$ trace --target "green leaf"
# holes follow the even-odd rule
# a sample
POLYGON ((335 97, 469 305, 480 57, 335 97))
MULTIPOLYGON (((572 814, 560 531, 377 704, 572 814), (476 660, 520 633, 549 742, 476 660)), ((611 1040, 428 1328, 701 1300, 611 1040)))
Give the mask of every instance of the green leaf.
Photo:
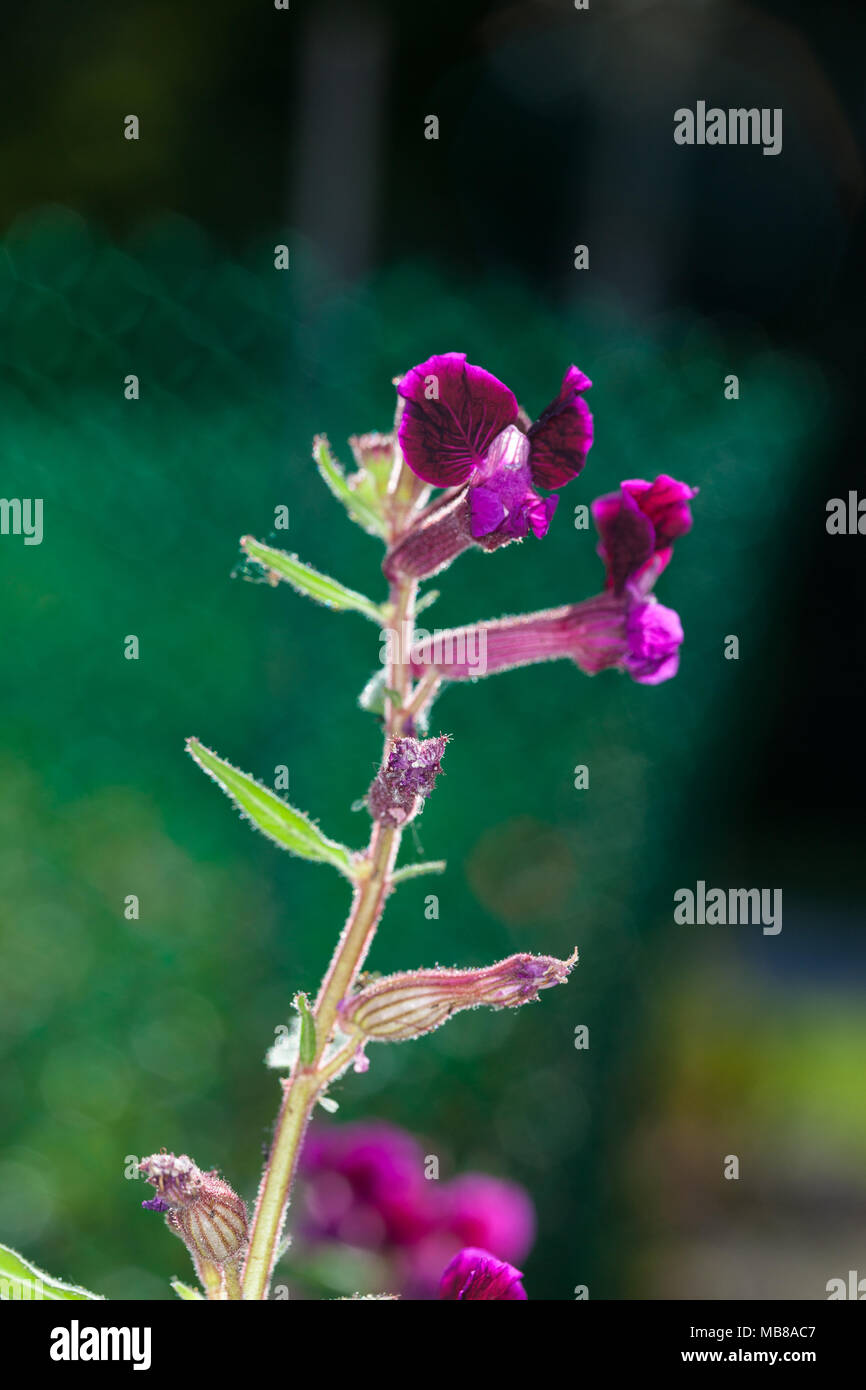
POLYGON ((318 435, 313 442, 313 456, 320 474, 333 495, 340 501, 354 521, 369 533, 384 539, 386 535, 384 520, 367 499, 351 488, 341 467, 333 458, 327 437, 318 435))
POLYGON ((286 803, 273 792, 208 749, 195 738, 187 740, 187 750, 198 764, 236 804, 242 815, 282 848, 309 860, 328 863, 353 880, 351 851, 345 846, 327 838, 309 818, 286 803))
POLYGON ((415 610, 416 616, 420 614, 435 603, 440 596, 440 591, 436 590, 430 590, 419 598, 415 610))
POLYGON ((294 1004, 300 1017, 299 1057, 302 1066, 308 1066, 315 1060, 317 1039, 316 1030, 316 1021, 310 1009, 307 995, 301 992, 295 996, 294 1004))
POLYGON ((428 861, 404 866, 395 870, 391 876, 391 882, 394 884, 420 876, 426 873, 443 873, 447 866, 446 861, 428 861))
POLYGON ((332 609, 359 612, 380 626, 387 620, 384 609, 363 595, 322 574, 292 555, 262 543, 249 536, 243 536, 240 543, 246 555, 278 578, 288 583, 297 591, 332 609))
POLYGON ((103 1297, 77 1286, 67 1284, 49 1275, 6 1246, 0 1245, 0 1301, 9 1300, 61 1301, 70 1300, 89 1300, 102 1301, 103 1297))
POLYGON ((200 1290, 186 1284, 175 1278, 171 1280, 171 1287, 179 1298, 183 1300, 200 1300, 204 1301, 204 1296, 200 1290))
POLYGON ((381 668, 371 676, 358 698, 358 702, 361 708, 378 716, 383 716, 385 712, 386 691, 387 687, 385 668, 381 668))

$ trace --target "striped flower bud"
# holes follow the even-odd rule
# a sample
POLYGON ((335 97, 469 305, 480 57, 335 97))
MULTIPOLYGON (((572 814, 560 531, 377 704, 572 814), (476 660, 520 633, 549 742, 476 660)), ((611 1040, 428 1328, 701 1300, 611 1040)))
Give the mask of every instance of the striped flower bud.
POLYGON ((340 1026, 348 1034, 361 1034, 364 1040, 399 1042, 433 1031, 458 1011, 483 1005, 498 1008, 517 1007, 537 998, 541 990, 565 982, 577 959, 577 950, 566 960, 524 953, 516 954, 487 968, 454 970, 440 968, 412 971, 386 977, 344 1000, 340 1008, 340 1026))
POLYGON ((149 1209, 166 1212, 166 1223, 185 1243, 200 1274, 203 1266, 237 1265, 243 1260, 248 1242, 248 1218, 245 1203, 215 1171, 204 1172, 186 1155, 159 1153, 143 1159, 139 1165, 140 1171, 156 1190, 157 1196, 143 1205, 149 1209))

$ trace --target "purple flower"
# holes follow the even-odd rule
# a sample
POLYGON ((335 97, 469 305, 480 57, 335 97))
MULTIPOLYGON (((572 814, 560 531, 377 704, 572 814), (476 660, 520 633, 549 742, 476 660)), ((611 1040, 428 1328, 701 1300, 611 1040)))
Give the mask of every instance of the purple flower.
MULTIPOLYGON (((443 1268, 463 1246, 479 1245, 502 1260, 522 1260, 534 1239, 535 1215, 529 1196, 520 1186, 482 1173, 465 1174, 448 1183, 427 1179, 425 1152, 409 1134, 384 1122, 335 1126, 315 1124, 300 1159, 300 1174, 303 1179, 301 1233, 308 1246, 332 1240, 373 1252, 390 1263, 389 1285, 411 1299, 436 1298, 443 1268)), ((371 1277, 381 1280, 381 1270, 371 1277)))
POLYGON ((623 481, 619 492, 598 498, 592 505, 593 516, 600 536, 598 551, 607 568, 607 586, 620 594, 629 581, 640 591, 647 592, 671 559, 673 542, 692 528, 690 501, 699 491, 662 473, 652 483, 642 480, 623 481))
POLYGON ((662 474, 651 483, 640 479, 622 482, 620 492, 596 499, 591 508, 601 537, 598 549, 607 569, 606 591, 584 602, 439 633, 416 641, 410 653, 414 678, 434 672, 444 680, 477 679, 478 663, 469 661, 468 653, 484 652, 483 675, 548 660, 568 657, 589 675, 613 668, 625 671, 638 683, 655 685, 676 675, 684 630, 676 612, 658 603, 651 591, 657 578, 671 560, 674 541, 688 532, 692 524, 690 502, 698 490, 662 474))
POLYGON ((531 1248, 535 1234, 535 1213, 533 1204, 524 1189, 518 1185, 481 1173, 469 1173, 460 1176, 446 1186, 442 1193, 444 1226, 465 1246, 495 1251, 501 1256, 521 1261, 531 1248))
POLYGON ((432 504, 386 560, 386 573, 402 572, 424 578, 438 570, 474 542, 489 551, 530 534, 545 536, 558 499, 540 497, 535 487, 560 488, 581 471, 592 442, 592 416, 581 394, 592 384, 575 366, 568 367, 558 396, 529 428, 510 389, 484 369, 468 363, 463 352, 437 355, 411 369, 397 386, 403 405, 398 431, 399 442, 408 467, 421 479, 449 490, 432 504))
POLYGON ((627 651, 621 663, 636 682, 653 685, 661 683, 676 675, 679 663, 679 649, 685 637, 678 614, 651 598, 645 599, 634 598, 627 607, 625 628, 627 651))
POLYGON ((309 1241, 338 1240, 356 1247, 387 1250, 412 1245, 428 1234, 435 1225, 431 1185, 424 1180, 424 1155, 416 1141, 403 1131, 382 1122, 335 1127, 315 1126, 301 1156, 301 1173, 306 1179, 304 1233, 309 1241))
POLYGON ((568 658, 590 676, 609 669, 626 670, 637 683, 658 684, 675 676, 684 633, 677 613, 659 604, 655 598, 628 585, 620 596, 608 591, 580 603, 448 631, 415 643, 411 655, 413 675, 417 678, 434 671, 444 680, 469 680, 478 678, 478 668, 465 653, 484 651, 484 676, 548 660, 568 658))
POLYGON ((522 1284, 522 1272, 509 1263, 500 1260, 485 1250, 476 1248, 465 1248, 454 1257, 443 1273, 438 1297, 442 1300, 474 1300, 527 1301, 527 1296, 522 1284))

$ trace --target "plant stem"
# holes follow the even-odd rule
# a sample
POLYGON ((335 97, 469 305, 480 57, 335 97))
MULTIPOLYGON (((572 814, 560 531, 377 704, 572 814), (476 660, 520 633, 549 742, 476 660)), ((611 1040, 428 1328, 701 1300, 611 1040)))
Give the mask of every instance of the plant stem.
MULTIPOLYGON (((340 1002, 349 992, 368 953, 391 886, 390 879, 399 849, 402 831, 374 822, 367 851, 357 862, 354 895, 350 913, 321 986, 313 1012, 316 1023, 316 1051, 313 1061, 305 1068, 298 1060, 284 1086, 283 1100, 275 1128, 274 1140, 260 1184, 242 1282, 242 1297, 245 1301, 266 1299, 287 1210, 290 1191, 303 1139, 318 1095, 330 1078, 327 1068, 321 1068, 322 1057, 332 1035, 340 1002)), ((413 626, 417 581, 400 577, 391 583, 390 610, 398 639, 388 644, 391 652, 386 683, 395 696, 386 701, 385 745, 404 728, 412 688, 408 649, 404 651, 403 634, 413 626)))

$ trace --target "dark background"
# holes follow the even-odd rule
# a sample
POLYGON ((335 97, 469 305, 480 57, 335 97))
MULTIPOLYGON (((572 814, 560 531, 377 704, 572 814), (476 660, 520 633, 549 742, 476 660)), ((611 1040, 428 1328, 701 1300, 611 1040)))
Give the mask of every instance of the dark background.
POLYGON ((533 414, 549 400, 571 359, 592 376, 597 443, 545 543, 467 557, 446 577, 429 626, 577 599, 600 587, 592 539, 569 526, 570 508, 630 477, 668 471, 700 486, 695 525, 658 590, 682 614, 688 639, 678 680, 654 691, 553 666, 446 693, 434 717, 454 738, 445 780, 418 829, 425 853, 450 861, 445 879, 406 886, 391 903, 371 965, 486 962, 517 948, 582 954, 571 984, 517 1015, 465 1016, 417 1045, 374 1051, 371 1072, 342 1086, 341 1118, 380 1115, 410 1127, 451 1174, 478 1166, 525 1183, 539 1208, 539 1241, 526 1267, 531 1297, 566 1298, 582 1282, 594 1297, 823 1297, 827 1279, 866 1266, 863 967, 863 538, 826 535, 826 501, 862 486, 863 12, 852 6, 641 4, 292 5, 40 4, 2 13, 2 495, 45 497, 43 546, 0 537, 4 586, 2 716, 0 1236, 51 1269, 116 1297, 161 1297, 186 1260, 123 1182, 124 1157, 167 1146, 219 1166, 249 1196, 277 1095, 260 1060, 296 988, 314 988, 347 904, 326 870, 286 860, 236 820, 181 752, 190 733, 264 780, 288 763, 292 799, 353 844, 365 833, 351 809, 378 758, 379 729, 353 702, 376 661, 376 636, 363 622, 230 577, 241 532, 269 533, 276 504, 291 507, 290 548, 354 586, 379 593, 377 546, 337 513, 309 463, 308 439, 324 428, 344 461, 348 433, 389 425, 393 377, 432 352, 460 349, 508 382, 533 414), (673 111, 696 103, 784 108, 784 151, 675 146, 673 111), (672 892, 695 883, 783 888, 784 929, 673 927, 672 892), (291 246, 292 271, 273 271, 274 243, 291 246), (125 373, 141 375, 142 400, 122 400, 125 373), (124 634, 141 636, 141 661, 122 660, 124 634), (591 791, 572 789, 574 764, 590 764, 591 791), (727 1153, 741 1156, 740 1182, 721 1180, 727 1153), (125 894, 141 895, 141 921, 123 920, 125 894), (440 921, 424 919, 425 892, 440 892, 440 921), (576 1024, 590 1024, 590 1052, 571 1047, 576 1024), (722 659, 726 634, 740 635, 740 661, 722 659), (573 270, 575 244, 590 246, 590 271, 573 270), (142 121, 138 143, 121 137, 128 112, 142 121), (729 372, 740 376, 740 400, 722 398, 729 372), (424 140, 426 115, 439 115, 440 140, 424 140))

